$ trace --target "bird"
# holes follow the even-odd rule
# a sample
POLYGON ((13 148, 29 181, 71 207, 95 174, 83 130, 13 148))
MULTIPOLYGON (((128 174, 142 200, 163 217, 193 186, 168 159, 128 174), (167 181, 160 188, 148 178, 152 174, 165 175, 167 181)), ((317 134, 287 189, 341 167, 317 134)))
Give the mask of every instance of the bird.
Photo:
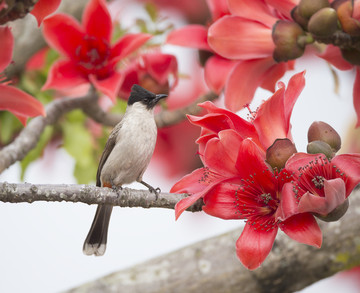
MULTIPOLYGON (((99 162, 96 178, 96 186, 112 188, 116 190, 121 189, 123 184, 129 184, 136 181, 144 185, 157 196, 160 189, 156 189, 149 184, 143 181, 142 177, 152 157, 155 146, 157 135, 157 128, 154 117, 154 108, 160 100, 168 96, 165 94, 155 94, 134 83, 131 89, 125 113, 121 121, 115 126, 110 134, 99 162)), ((90 255, 100 256, 104 254, 106 249, 109 223, 113 207, 112 205, 100 204, 97 208, 95 216, 83 246, 83 254, 90 255)))

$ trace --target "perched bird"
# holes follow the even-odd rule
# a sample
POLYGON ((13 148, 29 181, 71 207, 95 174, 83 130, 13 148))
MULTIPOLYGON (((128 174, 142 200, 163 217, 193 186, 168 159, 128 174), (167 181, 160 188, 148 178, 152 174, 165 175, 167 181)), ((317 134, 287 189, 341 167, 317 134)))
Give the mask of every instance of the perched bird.
MULTIPOLYGON (((168 96, 163 94, 156 95, 150 92, 138 85, 133 85, 124 117, 114 128, 109 137, 102 154, 97 172, 96 185, 99 186, 120 189, 122 185, 131 183, 135 181, 139 182, 146 186, 150 191, 156 194, 158 191, 148 184, 143 181, 142 177, 151 159, 155 146, 157 135, 157 129, 154 117, 154 107, 160 100, 168 96)), ((104 255, 106 248, 108 227, 113 206, 109 205, 98 205, 97 210, 92 225, 83 245, 83 250, 84 254, 89 255, 95 254, 97 256, 104 255)))

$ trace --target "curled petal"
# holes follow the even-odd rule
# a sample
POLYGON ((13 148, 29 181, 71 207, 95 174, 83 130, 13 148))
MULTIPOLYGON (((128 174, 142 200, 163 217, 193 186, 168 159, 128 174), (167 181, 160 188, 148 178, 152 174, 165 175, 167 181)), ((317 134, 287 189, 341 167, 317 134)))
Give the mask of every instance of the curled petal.
POLYGON ((289 218, 283 222, 279 225, 282 231, 286 234, 291 238, 301 243, 311 245, 320 248, 322 243, 322 234, 320 229, 314 217, 309 213, 302 213, 293 216, 289 218))
POLYGON ((140 33, 136 34, 128 34, 122 37, 113 47, 111 53, 111 58, 115 63, 128 55, 132 53, 139 48, 149 40, 152 36, 152 35, 144 33, 140 33))
POLYGON ((149 74, 160 84, 165 84, 168 80, 170 74, 176 78, 177 78, 177 72, 178 66, 176 56, 168 54, 162 54, 156 53, 154 54, 146 54, 142 56, 143 58, 144 64, 149 74))
POLYGON ((229 129, 219 132, 219 138, 214 138, 208 141, 206 145, 203 159, 206 166, 218 173, 229 177, 233 176, 237 173, 236 164, 238 153, 237 146, 241 143, 242 139, 234 130, 229 129))
POLYGON ((234 129, 233 123, 227 116, 223 114, 218 114, 212 113, 206 115, 202 117, 187 115, 188 118, 191 123, 198 126, 202 127, 216 133, 220 132, 221 130, 228 129, 234 129))
POLYGON ((33 97, 26 93, 14 87, 9 86, 0 84, 0 97, 1 95, 0 104, 0 110, 7 110, 15 114, 24 125, 26 124, 26 117, 33 117, 41 115, 45 116, 45 111, 43 105, 37 100, 33 97))
POLYGON ((166 43, 170 44, 198 49, 204 50, 211 51, 207 41, 207 28, 201 25, 192 24, 194 25, 188 25, 179 29, 174 30, 170 32, 167 38, 166 43))
POLYGON ((100 39, 103 39, 109 42, 111 37, 112 31, 112 21, 108 10, 106 4, 103 0, 91 0, 85 8, 82 19, 82 23, 84 27, 87 34, 91 36, 94 36, 100 39))
POLYGON ((236 243, 236 252, 238 257, 244 266, 250 270, 254 270, 260 266, 271 251, 278 229, 277 227, 268 231, 258 229, 256 230, 247 222, 241 235, 236 243))
POLYGON ((193 194, 201 192, 205 187, 204 186, 204 181, 200 179, 204 178, 204 172, 206 172, 206 168, 200 168, 195 170, 191 173, 185 176, 180 180, 171 188, 170 193, 186 193, 193 194))
POLYGON ((43 22, 43 34, 46 41, 52 48, 58 51, 62 54, 71 58, 77 58, 76 54, 77 50, 82 43, 85 36, 83 29, 76 19, 68 15, 59 13, 53 16, 47 17, 43 22))
POLYGON ((287 19, 291 20, 291 16, 290 13, 294 7, 298 5, 299 4, 299 0, 265 0, 266 3, 274 8, 279 12, 287 19))
POLYGON ((41 24, 43 20, 43 19, 52 13, 59 7, 61 0, 39 0, 34 6, 30 13, 34 15, 38 23, 39 28, 41 24))
POLYGON ((252 59, 271 57, 275 47, 271 35, 271 29, 268 27, 258 22, 235 16, 224 16, 211 25, 208 31, 208 42, 211 48, 217 53, 225 58, 234 59, 252 59))
POLYGON ((214 21, 223 16, 229 14, 228 4, 226 0, 206 0, 208 6, 211 14, 212 16, 212 20, 214 21))
POLYGON ((9 27, 0 26, 0 38, 1 42, 0 59, 0 72, 4 71, 5 69, 10 63, 12 59, 13 50, 14 44, 14 38, 9 27))
POLYGON ((106 95, 114 102, 116 101, 116 98, 123 79, 123 75, 117 72, 115 72, 108 77, 104 79, 97 79, 94 75, 90 75, 89 78, 95 88, 106 95))
POLYGON ((298 203, 295 197, 294 191, 293 189, 294 187, 292 183, 286 183, 283 187, 281 194, 281 198, 280 203, 277 210, 275 214, 275 219, 283 221, 292 216, 295 214, 299 213, 298 208, 298 203))
POLYGON ((275 92, 276 84, 277 82, 286 72, 287 71, 291 69, 290 62, 283 62, 279 63, 276 63, 273 65, 265 72, 260 85, 263 88, 272 92, 275 92))
POLYGON ((215 56, 210 57, 207 61, 205 65, 205 78, 206 82, 210 89, 217 93, 220 93, 224 87, 230 73, 233 69, 236 64, 236 62, 223 58, 219 56, 215 55, 215 56))
POLYGON ((61 89, 74 87, 89 82, 86 78, 82 76, 74 65, 71 61, 63 60, 59 60, 54 63, 50 68, 46 82, 42 88, 42 90, 53 89, 61 89))

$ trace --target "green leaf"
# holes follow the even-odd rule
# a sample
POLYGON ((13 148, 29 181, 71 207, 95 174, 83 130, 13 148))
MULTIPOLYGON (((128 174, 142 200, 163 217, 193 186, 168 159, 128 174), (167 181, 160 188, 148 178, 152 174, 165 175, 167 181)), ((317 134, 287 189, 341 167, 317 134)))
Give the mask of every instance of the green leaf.
POLYGON ((20 166, 21 164, 21 180, 25 179, 24 178, 25 172, 30 163, 34 161, 39 158, 42 154, 44 149, 50 140, 54 132, 54 127, 52 126, 47 126, 42 134, 36 147, 27 154, 25 158, 21 161, 20 166))
POLYGON ((0 135, 0 141, 2 145, 8 144, 17 132, 19 132, 22 127, 23 127, 19 120, 11 113, 6 111, 1 111, 0 114, 0 130, 1 128, 0 135))
POLYGON ((84 125, 83 121, 85 116, 79 111, 74 111, 67 115, 68 118, 69 119, 62 124, 63 129, 64 143, 64 147, 69 154, 75 159, 75 166, 74 175, 77 180, 79 184, 87 184, 95 181, 98 162, 97 156, 94 156, 94 141, 91 134, 88 129, 84 125))

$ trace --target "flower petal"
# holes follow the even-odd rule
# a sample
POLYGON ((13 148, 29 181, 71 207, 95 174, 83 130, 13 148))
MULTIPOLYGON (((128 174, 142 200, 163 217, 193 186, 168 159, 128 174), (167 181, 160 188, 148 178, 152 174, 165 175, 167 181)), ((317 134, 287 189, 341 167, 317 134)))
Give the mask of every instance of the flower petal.
POLYGON ((291 217, 286 220, 279 225, 282 231, 286 234, 291 238, 301 243, 311 245, 320 248, 322 243, 322 234, 320 229, 314 217, 309 213, 301 213, 303 214, 298 214, 291 217))
POLYGON ((277 227, 269 231, 261 230, 259 229, 255 230, 251 224, 246 223, 241 235, 236 243, 236 252, 238 257, 244 266, 250 270, 253 270, 259 267, 263 262, 270 252, 272 248, 277 232, 277 227))
POLYGON ((52 13, 59 7, 61 0, 39 0, 34 6, 30 13, 34 15, 38 23, 39 28, 41 24, 43 20, 43 19, 52 13))
POLYGON ((211 25, 208 31, 208 42, 211 48, 220 55, 226 58, 233 59, 252 59, 271 57, 275 47, 271 35, 271 29, 258 22, 235 16, 224 16, 211 25))
POLYGON ((212 21, 214 21, 225 15, 229 14, 228 4, 226 0, 206 0, 207 5, 210 11, 212 17, 212 21))
POLYGON ((45 111, 43 105, 37 100, 33 97, 26 93, 14 87, 9 86, 0 84, 0 97, 1 95, 0 104, 0 110, 7 110, 15 114, 24 125, 26 124, 26 117, 33 117, 41 115, 45 116, 45 111))
POLYGON ((268 6, 264 1, 254 0, 250 1, 228 0, 229 8, 230 12, 234 15, 260 22, 271 28, 278 19, 273 16, 268 6))
POLYGON ((84 27, 87 34, 91 36, 94 36, 100 39, 103 39, 109 42, 111 38, 112 30, 112 22, 111 17, 107 8, 106 3, 102 0, 90 0, 85 9, 82 18, 82 23, 84 27))
POLYGON ((311 194, 310 192, 306 192, 301 198, 299 204, 298 209, 300 213, 308 212, 317 213, 324 216, 331 212, 345 201, 346 197, 346 190, 344 181, 339 178, 329 180, 324 180, 324 191, 325 197, 321 197, 316 195, 311 194))
POLYGON ((139 48, 145 43, 152 37, 152 35, 144 33, 138 33, 136 34, 127 34, 115 43, 111 51, 111 58, 115 63, 128 55, 132 53, 139 48))
POLYGON ((201 208, 204 212, 212 216, 217 217, 224 219, 239 219, 241 218, 235 203, 235 193, 238 187, 237 185, 228 184, 226 183, 216 185, 211 191, 209 191, 204 197, 204 201, 205 205, 201 208))
POLYGON ((10 27, 8 27, 0 26, 0 38, 1 42, 0 59, 0 72, 3 72, 5 69, 10 63, 12 59, 13 50, 14 44, 14 38, 11 31, 10 27))
POLYGON ((188 25, 181 28, 171 31, 167 37, 166 43, 170 44, 204 50, 211 51, 207 41, 207 28, 201 25, 192 24, 194 25, 188 25))
POLYGON ((237 173, 236 164, 237 160, 238 152, 237 146, 241 143, 242 139, 233 129, 224 130, 219 133, 219 138, 214 138, 208 141, 206 145, 204 154, 203 159, 205 165, 216 172, 225 176, 232 177, 237 173))
POLYGON ((266 3, 274 8, 283 15, 286 19, 291 20, 291 16, 290 13, 294 7, 298 5, 299 4, 299 0, 265 0, 266 3))
POLYGON ((85 36, 83 29, 76 19, 68 15, 59 13, 53 16, 46 18, 43 22, 43 34, 46 41, 52 48, 58 51, 62 54, 71 58, 76 58, 76 52, 77 48, 81 45, 85 36))
POLYGON ((214 55, 208 59, 205 65, 205 74, 204 72, 206 82, 210 89, 217 93, 220 93, 224 87, 230 73, 233 69, 236 64, 236 62, 223 58, 217 55, 214 55))
POLYGON ((73 87, 89 82, 86 78, 81 75, 75 66, 71 61, 65 60, 57 60, 51 67, 49 71, 47 79, 45 84, 43 85, 42 90, 53 89, 61 89, 73 87))
POLYGON ((154 53, 144 54, 142 58, 144 62, 144 65, 149 74, 161 85, 165 84, 168 80, 170 74, 177 79, 177 73, 178 67, 177 60, 175 56, 170 54, 154 53))
POLYGON ((232 111, 238 111, 251 102, 254 96, 254 94, 259 85, 262 84, 263 80, 266 76, 264 75, 273 65, 274 67, 275 61, 271 58, 266 58, 262 59, 255 59, 251 60, 241 61, 237 64, 229 75, 226 85, 225 90, 225 103, 226 107, 232 111))
POLYGON ((90 75, 89 78, 94 87, 98 90, 106 95, 114 102, 116 101, 116 98, 123 79, 123 75, 118 72, 115 72, 108 77, 104 79, 98 80, 95 75, 90 75))
POLYGON ((360 154, 342 154, 337 156, 336 156, 332 159, 331 163, 337 167, 343 172, 346 174, 346 180, 344 179, 346 183, 346 196, 348 196, 352 191, 355 187, 356 185, 360 183, 360 154))
POLYGON ((355 111, 357 116, 357 120, 356 127, 359 127, 360 125, 360 70, 358 66, 356 68, 356 75, 353 88, 353 102, 355 111))
POLYGON ((280 202, 275 214, 275 219, 283 221, 292 216, 295 214, 299 213, 298 208, 298 203, 296 199, 294 191, 294 187, 292 183, 289 182, 285 184, 284 185, 281 192, 281 197, 280 202))
POLYGON ((285 90, 286 89, 282 87, 275 92, 270 98, 261 104, 258 111, 253 123, 259 135, 260 142, 261 142, 265 149, 271 146, 276 139, 281 138, 287 138, 287 127, 285 119, 284 108, 285 90))
POLYGON ((321 59, 322 58, 330 63, 337 68, 341 70, 349 70, 353 68, 354 66, 348 62, 343 58, 340 50, 338 47, 331 45, 327 45, 326 50, 322 53, 318 55, 321 59))
POLYGON ((273 65, 265 72, 260 85, 262 88, 268 90, 272 92, 275 92, 276 86, 277 81, 285 74, 287 70, 290 70, 290 62, 279 62, 281 63, 276 63, 273 65))

